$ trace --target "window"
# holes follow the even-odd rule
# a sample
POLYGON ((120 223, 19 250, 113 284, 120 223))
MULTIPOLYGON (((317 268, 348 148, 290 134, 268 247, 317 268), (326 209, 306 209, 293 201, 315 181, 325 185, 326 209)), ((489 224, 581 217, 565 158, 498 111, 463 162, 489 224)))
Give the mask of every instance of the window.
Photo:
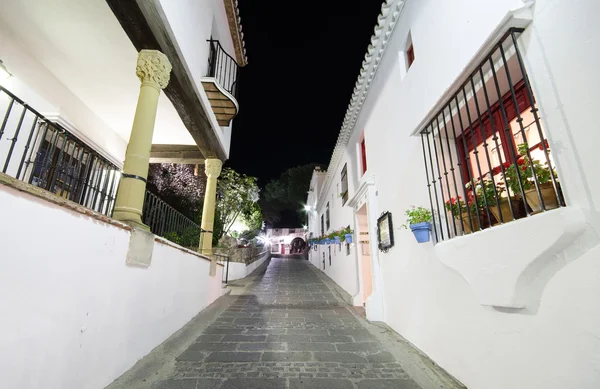
POLYGON ((407 69, 409 69, 413 63, 415 58, 414 52, 414 48, 412 42, 406 52, 407 64, 407 69))
POLYGON ((329 201, 326 206, 326 230, 329 230, 330 228, 330 212, 329 201))
POLYGON ((324 215, 321 215, 321 236, 324 236, 325 232, 324 223, 324 215))
POLYGON ((365 138, 363 136, 363 138, 360 145, 361 161, 362 174, 363 174, 367 171, 367 167, 366 152, 365 138))
POLYGON ((341 172, 341 184, 342 190, 341 188, 342 206, 343 204, 344 206, 348 199, 348 183, 347 168, 347 164, 345 164, 341 172))
POLYGON ((434 235, 438 241, 488 228, 565 205, 550 149, 517 42, 517 36, 522 30, 512 29, 488 55, 482 65, 469 74, 467 79, 444 106, 420 132, 431 208, 434 214, 434 235))

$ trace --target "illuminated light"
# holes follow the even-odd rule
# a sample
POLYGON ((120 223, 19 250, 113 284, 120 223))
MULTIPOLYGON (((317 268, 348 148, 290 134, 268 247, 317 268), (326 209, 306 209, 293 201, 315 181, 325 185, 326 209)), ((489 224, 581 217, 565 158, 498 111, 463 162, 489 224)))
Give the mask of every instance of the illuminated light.
POLYGON ((311 210, 311 206, 309 205, 305 205, 304 207, 305 211, 309 211, 311 210))
POLYGON ((7 69, 4 64, 2 60, 0 60, 0 81, 2 81, 6 80, 11 77, 12 77, 12 75, 7 69))

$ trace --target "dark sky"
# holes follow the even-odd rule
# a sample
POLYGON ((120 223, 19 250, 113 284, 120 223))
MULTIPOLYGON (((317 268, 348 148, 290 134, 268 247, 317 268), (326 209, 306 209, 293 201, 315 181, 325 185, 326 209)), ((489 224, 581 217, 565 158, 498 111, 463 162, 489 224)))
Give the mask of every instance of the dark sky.
POLYGON ((266 0, 238 0, 249 64, 242 69, 239 95, 240 113, 234 120, 229 166, 241 173, 258 177, 260 186, 275 178, 288 168, 314 162, 327 166, 332 152, 382 4, 382 0, 308 0, 293 2, 266 0))

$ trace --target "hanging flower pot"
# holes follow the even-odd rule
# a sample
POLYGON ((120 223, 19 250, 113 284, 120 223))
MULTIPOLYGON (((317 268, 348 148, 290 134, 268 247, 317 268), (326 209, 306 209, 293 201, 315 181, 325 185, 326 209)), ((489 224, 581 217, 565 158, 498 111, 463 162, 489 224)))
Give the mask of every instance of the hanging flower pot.
POLYGON ((432 225, 431 223, 432 217, 431 211, 423 207, 419 207, 411 206, 412 207, 405 211, 405 215, 407 216, 407 223, 402 227, 407 228, 407 224, 410 228, 414 235, 418 243, 424 243, 430 241, 432 225))
POLYGON ((430 222, 423 222, 419 223, 410 225, 410 228, 414 235, 418 243, 424 243, 430 241, 430 236, 432 225, 430 222))
POLYGON ((340 244, 341 243, 341 239, 340 236, 336 236, 334 237, 335 241, 336 244, 340 244))
POLYGON ((328 238, 325 239, 325 244, 330 244, 331 242, 332 241, 328 238))
POLYGON ((350 243, 349 244, 353 242, 353 235, 351 234, 345 234, 345 239, 346 243, 350 243))

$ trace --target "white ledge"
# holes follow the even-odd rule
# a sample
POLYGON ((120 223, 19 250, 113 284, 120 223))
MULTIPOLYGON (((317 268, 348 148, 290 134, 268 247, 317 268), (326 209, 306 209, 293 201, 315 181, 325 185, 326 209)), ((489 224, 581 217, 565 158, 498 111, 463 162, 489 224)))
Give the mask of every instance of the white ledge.
POLYGON ((473 290, 480 304, 488 306, 510 308, 525 308, 526 302, 530 303, 523 284, 534 283, 547 266, 551 266, 556 257, 576 242, 576 238, 582 235, 587 225, 586 212, 578 207, 565 207, 515 221, 483 231, 442 242, 435 246, 435 252, 442 263, 454 270, 464 278, 473 290))

